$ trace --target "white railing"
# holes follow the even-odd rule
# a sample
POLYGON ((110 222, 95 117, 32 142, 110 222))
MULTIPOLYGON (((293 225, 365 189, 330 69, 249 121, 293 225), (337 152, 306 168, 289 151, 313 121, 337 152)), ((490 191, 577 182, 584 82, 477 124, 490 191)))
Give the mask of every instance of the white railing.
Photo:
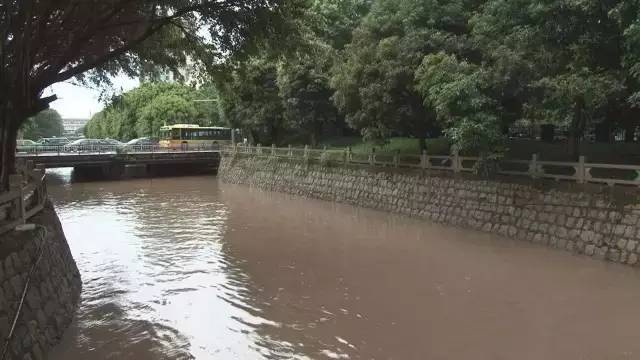
MULTIPOLYGON (((421 154, 377 153, 373 150, 366 153, 353 153, 350 148, 342 149, 312 149, 307 146, 303 148, 294 148, 290 146, 285 148, 254 146, 239 145, 223 147, 223 152, 228 155, 249 155, 265 157, 272 157, 345 164, 350 165, 363 165, 383 167, 408 168, 431 170, 450 171, 456 173, 473 172, 475 164, 479 161, 480 157, 462 156, 457 153, 449 155, 430 155, 426 151, 421 154)), ((574 181, 578 183, 602 183, 610 185, 629 185, 640 186, 640 165, 589 163, 584 156, 580 157, 578 162, 541 161, 535 153, 530 160, 500 159, 499 164, 499 175, 524 176, 533 178, 574 181)))
POLYGON ((25 223, 30 218, 42 210, 47 199, 47 193, 44 169, 34 169, 33 162, 29 161, 24 165, 18 167, 21 169, 19 174, 11 175, 9 181, 10 184, 9 191, 0 193, 0 234, 13 230, 17 226, 25 223))

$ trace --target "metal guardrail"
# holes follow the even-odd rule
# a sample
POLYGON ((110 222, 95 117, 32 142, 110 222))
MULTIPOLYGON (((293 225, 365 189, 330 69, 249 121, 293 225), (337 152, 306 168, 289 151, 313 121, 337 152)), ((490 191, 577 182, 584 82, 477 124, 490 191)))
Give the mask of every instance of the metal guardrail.
POLYGON ((161 153, 190 152, 215 151, 221 150, 219 145, 192 145, 184 144, 178 147, 171 148, 161 147, 158 145, 94 145, 48 145, 21 147, 17 149, 17 155, 24 155, 36 156, 47 155, 83 154, 145 153, 161 153))
MULTIPOLYGON (((472 172, 480 157, 462 156, 456 153, 449 155, 430 155, 426 151, 421 154, 378 154, 373 150, 368 153, 354 153, 348 148, 342 150, 338 149, 312 149, 307 146, 303 148, 294 148, 290 146, 286 148, 239 145, 233 146, 224 146, 222 152, 228 154, 243 154, 257 156, 296 159, 329 163, 376 166, 381 167, 410 168, 429 170, 451 171, 455 173, 472 172)), ((580 157, 578 162, 541 161, 535 153, 530 160, 520 160, 504 159, 499 161, 499 174, 503 175, 522 176, 533 178, 574 181, 578 183, 602 183, 610 186, 619 185, 627 185, 640 186, 640 165, 632 165, 589 163, 584 156, 580 157)))
POLYGON ((30 218, 42 210, 47 199, 47 193, 44 169, 38 168, 34 168, 33 162, 28 161, 18 174, 10 175, 9 183, 10 187, 8 192, 0 193, 0 235, 14 229, 18 225, 23 224, 30 218))

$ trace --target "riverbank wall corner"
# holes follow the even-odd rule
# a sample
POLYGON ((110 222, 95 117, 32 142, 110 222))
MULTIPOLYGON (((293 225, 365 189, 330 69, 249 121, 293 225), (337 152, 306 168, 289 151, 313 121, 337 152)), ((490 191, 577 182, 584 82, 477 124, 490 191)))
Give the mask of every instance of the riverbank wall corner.
POLYGON ((400 171, 369 167, 325 164, 301 160, 238 154, 223 157, 218 174, 223 182, 246 185, 261 189, 344 203, 426 219, 434 222, 492 233, 511 238, 525 240, 605 260, 633 266, 640 266, 640 205, 635 196, 627 196, 623 189, 622 200, 606 191, 571 191, 552 186, 537 186, 533 184, 481 179, 414 170, 400 171))
POLYGON ((33 360, 46 359, 50 349, 57 344, 72 321, 79 300, 82 284, 79 272, 68 245, 59 220, 51 203, 47 202, 45 208, 28 221, 39 226, 31 231, 5 233, 0 238, 0 336, 3 340, 0 346, 5 347, 5 340, 11 331, 16 313, 20 309, 7 349, 6 359, 33 360))

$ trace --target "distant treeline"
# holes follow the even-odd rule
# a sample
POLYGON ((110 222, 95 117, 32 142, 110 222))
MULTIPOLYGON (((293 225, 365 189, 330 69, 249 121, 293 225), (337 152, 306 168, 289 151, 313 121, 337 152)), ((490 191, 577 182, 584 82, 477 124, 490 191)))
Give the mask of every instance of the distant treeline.
POLYGON ((219 114, 217 94, 214 88, 205 86, 197 88, 177 83, 155 82, 145 82, 139 87, 116 97, 112 98, 103 111, 94 115, 87 124, 84 129, 85 136, 91 138, 110 138, 122 140, 128 140, 140 137, 157 136, 160 127, 166 124, 185 123, 193 123, 203 125, 221 125, 219 114))

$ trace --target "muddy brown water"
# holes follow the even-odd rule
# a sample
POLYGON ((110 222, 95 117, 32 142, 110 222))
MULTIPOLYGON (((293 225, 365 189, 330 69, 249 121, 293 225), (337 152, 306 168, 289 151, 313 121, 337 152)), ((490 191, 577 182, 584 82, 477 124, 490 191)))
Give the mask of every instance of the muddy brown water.
POLYGON ((82 301, 73 324, 50 358, 56 360, 95 359, 548 359, 640 359, 640 273, 635 270, 529 244, 359 208, 221 184, 212 176, 78 183, 70 182, 70 170, 50 172, 50 191, 84 281, 82 301))

